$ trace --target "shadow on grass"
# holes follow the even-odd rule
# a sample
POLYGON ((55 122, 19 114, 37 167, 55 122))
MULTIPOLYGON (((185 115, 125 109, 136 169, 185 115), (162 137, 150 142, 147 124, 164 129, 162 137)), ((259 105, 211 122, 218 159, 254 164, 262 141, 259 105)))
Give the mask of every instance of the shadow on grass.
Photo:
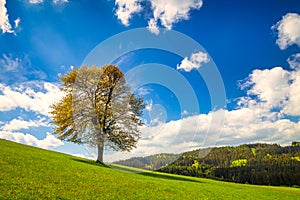
POLYGON ((116 169, 122 171, 133 173, 139 173, 144 172, 139 169, 130 168, 123 166, 125 167, 118 165, 111 165, 111 168, 116 169))
POLYGON ((185 181, 190 182, 203 183, 199 180, 191 179, 187 177, 169 174, 160 173, 152 172, 146 172, 145 170, 130 168, 117 165, 111 165, 111 166, 103 164, 97 163, 95 162, 97 161, 83 159, 77 158, 71 158, 71 160, 78 162, 79 162, 92 165, 97 166, 103 167, 116 169, 122 171, 133 173, 140 175, 145 176, 162 179, 174 180, 179 181, 185 181))
POLYGON ((117 165, 112 165, 111 168, 112 168, 123 171, 133 173, 135 173, 139 175, 151 177, 156 178, 172 180, 181 181, 194 182, 199 183, 203 183, 199 180, 191 179, 187 177, 181 176, 181 177, 176 175, 160 173, 152 172, 147 172, 144 170, 136 169, 136 170, 133 168, 129 168, 117 165))
POLYGON ((185 178, 185 177, 174 176, 166 174, 158 173, 160 174, 148 172, 143 172, 138 174, 140 174, 140 175, 152 177, 157 178, 166 179, 173 180, 182 181, 193 182, 202 183, 201 181, 188 178, 189 177, 185 178))
POLYGON ((71 158, 71 160, 83 163, 92 165, 97 166, 103 167, 110 168, 110 166, 104 164, 98 163, 97 162, 93 160, 89 160, 77 158, 71 158))

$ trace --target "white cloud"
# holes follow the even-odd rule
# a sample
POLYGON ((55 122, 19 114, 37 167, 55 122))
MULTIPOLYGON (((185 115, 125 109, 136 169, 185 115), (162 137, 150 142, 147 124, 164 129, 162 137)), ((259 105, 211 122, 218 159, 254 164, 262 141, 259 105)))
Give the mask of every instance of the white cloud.
POLYGON ((43 71, 38 68, 32 66, 31 62, 28 56, 26 55, 22 57, 13 57, 12 54, 7 55, 3 53, 3 58, 0 58, 0 65, 2 66, 2 70, 0 72, 0 79, 2 83, 9 83, 24 82, 30 79, 34 78, 39 80, 41 79, 45 79, 47 76, 43 71))
POLYGON ((253 96, 259 99, 248 98, 245 102, 240 102, 240 104, 248 104, 248 106, 252 108, 256 107, 260 107, 268 112, 269 112, 273 109, 279 110, 278 115, 282 114, 285 115, 300 116, 300 108, 299 104, 300 100, 300 68, 295 68, 297 69, 289 71, 279 67, 274 67, 276 68, 261 70, 255 70, 248 76, 248 81, 244 83, 243 87, 248 88, 247 92, 248 96, 253 96))
POLYGON ((115 13, 117 17, 121 22, 123 25, 128 26, 130 25, 129 21, 135 13, 137 13, 141 11, 142 10, 141 1, 139 0, 116 0, 115 3, 115 4, 117 8, 115 13))
POLYGON ((0 28, 2 31, 2 33, 14 33, 14 30, 13 32, 12 27, 9 21, 7 10, 6 6, 5 8, 6 0, 0 0, 0 28))
POLYGON ((275 120, 262 118, 260 115, 255 114, 261 112, 258 107, 255 110, 247 108, 243 108, 241 113, 241 109, 230 111, 226 111, 226 120, 224 126, 222 130, 222 136, 218 142, 219 144, 226 145, 236 145, 246 143, 266 142, 271 143, 276 143, 284 145, 290 144, 294 140, 300 139, 298 134, 300 130, 300 122, 294 122, 287 119, 279 119, 275 120))
POLYGON ((68 3, 70 1, 66 0, 53 0, 54 5, 55 4, 62 3, 68 3))
POLYGON ((43 2, 43 0, 29 0, 29 3, 34 4, 38 4, 43 2))
MULTIPOLYGON (((44 2, 44 0, 29 0, 29 3, 34 4, 39 4, 44 2)), ((67 3, 70 1, 66 0, 53 0, 51 1, 55 4, 62 3, 67 3)))
POLYGON ((14 72, 18 70, 18 66, 19 67, 21 62, 20 58, 12 59, 12 57, 10 56, 5 55, 7 54, 3 54, 3 58, 0 58, 0 63, 3 68, 4 71, 14 71, 14 72))
POLYGON ((20 118, 21 119, 14 119, 8 123, 1 127, 2 131, 17 131, 23 129, 28 129, 32 127, 48 126, 48 124, 49 123, 45 122, 45 118, 41 118, 40 120, 34 120, 26 121, 20 118))
POLYGON ((222 110, 214 111, 208 114, 204 114, 188 117, 182 119, 161 124, 155 127, 142 127, 142 136, 138 143, 137 148, 128 153, 117 152, 104 157, 108 161, 112 161, 129 158, 129 157, 144 156, 162 153, 180 153, 200 148, 215 146, 236 145, 247 143, 255 143, 259 142, 264 143, 277 143, 283 145, 287 145, 295 140, 299 140, 300 122, 294 122, 287 119, 278 119, 274 121, 272 118, 263 118, 260 114, 265 112, 257 107, 255 110, 248 108, 242 108, 230 111, 222 110), (222 130, 222 135, 211 127, 212 115, 216 112, 225 112, 225 121, 222 130))
POLYGON ((26 134, 19 132, 1 131, 0 132, 0 138, 12 141, 19 143, 25 144, 42 148, 47 149, 50 147, 56 147, 60 146, 64 144, 61 140, 58 139, 53 135, 49 133, 48 132, 46 136, 44 139, 40 140, 30 134, 26 134))
POLYGON ((129 153, 116 152, 118 153, 104 156, 107 161, 113 161, 121 159, 125 159, 130 157, 151 155, 161 153, 180 153, 200 148, 215 146, 232 145, 237 145, 245 143, 255 143, 259 142, 266 143, 278 143, 283 145, 287 145, 291 143, 291 141, 299 139, 300 122, 293 122, 287 119, 279 119, 275 121, 268 119, 260 119, 259 109, 254 110, 249 108, 244 108, 230 111, 222 110, 214 111, 208 114, 204 114, 183 118, 184 119, 168 122, 156 127, 142 127, 142 136, 136 148, 129 153), (225 112, 225 122, 222 129, 222 134, 221 134, 210 127, 213 113, 215 112, 225 112))
POLYGON ((203 4, 202 0, 187 0, 183 1, 179 0, 171 0, 173 1, 165 0, 150 0, 146 1, 143 5, 141 0, 115 0, 116 9, 115 14, 122 24, 129 27, 130 22, 129 22, 133 15, 139 13, 143 10, 147 10, 146 11, 145 19, 146 17, 148 21, 148 30, 155 34, 159 34, 159 29, 158 23, 169 30, 172 29, 173 25, 178 22, 184 20, 188 20, 190 16, 190 11, 194 9, 200 9, 203 4), (141 6, 144 5, 148 5, 151 4, 150 8, 141 6), (149 8, 152 15, 149 19, 149 8))
POLYGON ((14 19, 15 27, 16 28, 18 28, 21 21, 20 17, 19 19, 18 17, 15 21, 14 19))
POLYGON ((183 70, 187 72, 189 72, 193 69, 199 69, 202 65, 204 63, 208 63, 210 60, 208 54, 204 52, 199 52, 201 51, 194 53, 189 57, 191 58, 186 57, 182 60, 180 65, 177 65, 177 69, 179 70, 183 70))
POLYGON ((288 99, 287 99, 282 111, 285 114, 295 116, 299 116, 300 114, 300 67, 299 70, 294 72, 291 74, 290 85, 288 95, 288 99))
POLYGON ((197 9, 201 8, 203 4, 202 0, 187 0, 183 1, 179 0, 175 0, 171 1, 167 0, 151 0, 151 4, 153 12, 154 19, 156 23, 160 21, 161 25, 170 30, 174 24, 182 20, 188 20, 189 18, 189 14, 192 9, 197 9))
POLYGON ((138 88, 135 92, 137 95, 144 96, 150 94, 152 90, 151 88, 143 86, 143 87, 138 88))
POLYGON ((300 53, 296 53, 298 54, 295 54, 291 56, 287 59, 287 61, 292 69, 300 69, 300 53))
POLYGON ((49 113, 50 109, 49 106, 55 102, 61 99, 62 93, 59 88, 55 85, 51 83, 47 82, 35 82, 28 87, 28 85, 25 87, 21 85, 17 88, 13 88, 0 83, 0 111, 7 111, 12 110, 16 108, 21 108, 27 111, 32 111, 36 113, 47 116, 51 115, 49 113))
POLYGON ((261 70, 255 70, 249 75, 248 80, 244 85, 244 87, 251 87, 247 92, 248 95, 256 95, 260 101, 264 102, 264 104, 270 108, 282 107, 286 98, 287 98, 289 90, 290 73, 280 67, 274 67, 276 68, 261 70))
POLYGON ((208 114, 204 114, 193 116, 188 117, 178 120, 157 124, 157 126, 145 126, 141 127, 142 134, 136 148, 132 150, 132 152, 128 153, 116 152, 118 153, 104 156, 109 161, 117 160, 135 156, 144 156, 151 155, 159 153, 180 153, 202 147, 206 147, 215 145, 218 139, 219 131, 214 129, 211 129, 210 125, 214 115, 223 114, 223 110, 218 110, 220 111, 215 111, 208 114), (208 132, 209 128, 211 130, 208 132))
POLYGON ((151 32, 157 35, 160 33, 159 28, 156 21, 154 20, 156 19, 151 19, 148 21, 148 25, 147 29, 151 32))
POLYGON ((153 100, 151 99, 145 102, 145 108, 147 111, 151 111, 153 107, 153 100))
POLYGON ((183 110, 181 114, 182 115, 186 115, 184 116, 189 115, 189 112, 187 110, 183 110))
POLYGON ((289 46, 296 44, 300 47, 300 15, 296 13, 289 13, 282 17, 282 20, 281 20, 274 25, 273 24, 272 29, 276 29, 278 32, 278 38, 276 42, 280 48, 280 49, 284 50, 285 49, 289 46))

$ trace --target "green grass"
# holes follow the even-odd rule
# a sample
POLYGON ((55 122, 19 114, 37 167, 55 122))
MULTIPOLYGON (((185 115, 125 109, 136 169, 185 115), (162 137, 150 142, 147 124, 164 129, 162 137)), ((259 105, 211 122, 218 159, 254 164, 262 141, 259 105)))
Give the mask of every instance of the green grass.
POLYGON ((0 199, 273 199, 300 199, 300 189, 296 188, 260 186, 247 185, 223 182, 205 179, 188 177, 141 170, 115 165, 111 167, 101 166, 92 161, 59 153, 19 144, 3 140, 0 140, 0 199))

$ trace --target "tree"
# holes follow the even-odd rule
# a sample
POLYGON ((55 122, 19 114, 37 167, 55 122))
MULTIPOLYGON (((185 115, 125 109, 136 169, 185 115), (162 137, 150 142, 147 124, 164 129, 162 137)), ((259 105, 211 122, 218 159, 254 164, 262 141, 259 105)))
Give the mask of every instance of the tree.
POLYGON ((140 137, 138 126, 142 125, 140 117, 145 106, 142 98, 132 93, 124 78, 124 74, 115 65, 108 65, 98 68, 84 66, 74 70, 59 79, 62 81, 62 90, 65 95, 60 101, 51 106, 51 113, 53 118, 53 122, 55 126, 54 134, 57 134, 59 139, 81 144, 87 144, 98 149, 98 155, 97 162, 103 163, 103 151, 105 144, 116 151, 129 151, 136 147, 137 142, 140 137))

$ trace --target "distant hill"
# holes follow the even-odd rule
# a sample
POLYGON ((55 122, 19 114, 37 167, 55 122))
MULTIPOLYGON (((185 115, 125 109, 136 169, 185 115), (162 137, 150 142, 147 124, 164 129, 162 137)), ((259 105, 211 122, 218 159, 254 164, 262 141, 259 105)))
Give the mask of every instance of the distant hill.
POLYGON ((172 163, 179 158, 180 155, 178 154, 156 154, 154 155, 142 157, 134 157, 129 159, 117 161, 113 163, 132 167, 141 168, 141 169, 156 170, 160 169, 163 167, 167 166, 167 165, 172 163))
POLYGON ((263 144, 259 143, 255 144, 246 144, 235 147, 229 147, 231 146, 202 149, 186 152, 181 155, 171 154, 161 154, 144 157, 138 157, 116 162, 124 165, 170 173, 190 176, 210 178, 220 180, 244 183, 266 185, 283 185, 299 187, 300 185, 300 144, 294 141, 291 146, 282 147, 276 144, 263 144), (205 154, 204 158, 198 156, 202 154, 205 154), (172 159, 177 157, 177 159, 172 162, 172 159), (208 151, 210 152, 206 155, 206 152, 208 151))

